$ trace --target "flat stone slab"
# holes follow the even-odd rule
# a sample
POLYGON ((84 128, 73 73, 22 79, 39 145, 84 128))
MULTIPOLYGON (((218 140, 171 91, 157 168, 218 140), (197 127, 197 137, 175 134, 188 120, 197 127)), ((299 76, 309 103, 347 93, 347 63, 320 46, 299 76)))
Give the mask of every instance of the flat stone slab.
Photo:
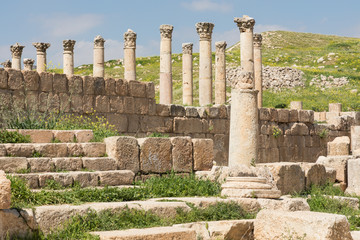
POLYGON ((354 240, 360 240, 360 231, 351 231, 351 235, 353 239, 354 240))
POLYGON ((267 179, 262 177, 229 177, 225 180, 228 182, 240 182, 251 183, 249 182, 254 183, 266 183, 267 181, 267 179))
POLYGON ((272 186, 268 184, 263 183, 251 182, 229 182, 227 181, 226 183, 222 184, 221 188, 222 187, 224 189, 260 189, 267 190, 272 189, 272 186))
POLYGON ((100 236, 100 240, 159 240, 185 240, 183 239, 192 240, 196 240, 196 231, 190 229, 175 227, 155 227, 157 228, 137 229, 132 229, 120 231, 96 232, 91 232, 91 234, 100 236))
POLYGON ((262 189, 238 189, 230 188, 226 188, 221 191, 221 195, 224 196, 230 197, 249 198, 262 198, 277 199, 281 197, 281 191, 277 190, 273 190, 269 189, 270 190, 262 189))

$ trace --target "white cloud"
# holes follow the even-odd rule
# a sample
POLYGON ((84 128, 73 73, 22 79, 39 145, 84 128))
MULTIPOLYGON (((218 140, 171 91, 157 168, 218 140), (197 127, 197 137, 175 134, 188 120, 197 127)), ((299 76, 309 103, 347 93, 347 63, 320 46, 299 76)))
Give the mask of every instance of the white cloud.
POLYGON ((281 30, 288 31, 290 30, 286 27, 279 25, 271 25, 257 24, 259 25, 255 25, 254 29, 255 31, 253 32, 257 32, 259 33, 269 31, 274 31, 281 30))
POLYGON ((46 15, 40 16, 37 22, 39 23, 47 34, 53 37, 71 37, 75 35, 81 34, 99 25, 103 22, 103 16, 94 14, 71 15, 64 13, 61 13, 50 16, 46 15))
POLYGON ((223 0, 218 1, 218 2, 210 0, 194 0, 191 2, 182 2, 182 6, 190 10, 197 11, 217 11, 227 13, 225 12, 230 12, 232 9, 232 5, 223 1, 223 0))

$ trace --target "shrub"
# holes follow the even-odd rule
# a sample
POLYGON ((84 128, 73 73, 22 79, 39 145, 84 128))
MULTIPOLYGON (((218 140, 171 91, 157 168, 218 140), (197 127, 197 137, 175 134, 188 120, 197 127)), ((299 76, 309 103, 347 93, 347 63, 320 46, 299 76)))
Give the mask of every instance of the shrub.
POLYGON ((26 135, 26 136, 23 135, 15 131, 0 130, 0 143, 29 143, 30 141, 30 137, 26 135))

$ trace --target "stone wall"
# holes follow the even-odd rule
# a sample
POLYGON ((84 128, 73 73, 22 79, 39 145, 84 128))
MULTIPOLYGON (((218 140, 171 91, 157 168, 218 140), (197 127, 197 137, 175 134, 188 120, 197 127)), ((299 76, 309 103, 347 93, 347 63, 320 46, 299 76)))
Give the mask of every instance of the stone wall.
MULTIPOLYGON (((68 77, 64 74, 40 73, 33 71, 20 71, 12 69, 0 69, 0 104, 2 108, 25 108, 25 106, 39 112, 43 112, 47 110, 58 110, 66 113, 83 114, 95 110, 97 115, 105 116, 112 125, 113 123, 121 134, 143 137, 155 132, 167 134, 171 137, 178 136, 189 136, 193 138, 209 138, 214 140, 214 159, 218 165, 227 165, 228 157, 229 124, 230 112, 230 106, 196 107, 185 107, 177 105, 170 105, 156 104, 154 84, 150 82, 128 81, 120 79, 109 79, 87 76, 83 77, 77 76, 68 77)), ((355 121, 356 117, 342 118, 340 126, 314 124, 314 112, 303 110, 270 109, 262 108, 259 115, 260 141, 259 162, 300 161, 315 162, 318 156, 326 154, 326 144, 336 137, 350 134, 350 125, 360 124, 359 119, 355 121)))

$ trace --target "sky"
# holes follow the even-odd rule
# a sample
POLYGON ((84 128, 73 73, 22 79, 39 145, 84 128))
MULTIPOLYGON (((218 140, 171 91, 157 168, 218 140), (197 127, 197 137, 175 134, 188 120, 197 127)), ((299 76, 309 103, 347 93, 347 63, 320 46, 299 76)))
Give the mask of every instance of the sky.
POLYGON ((182 43, 189 42, 194 42, 194 52, 198 51, 199 37, 194 26, 198 22, 211 22, 215 24, 212 39, 213 48, 216 41, 227 41, 229 47, 239 41, 240 33, 233 19, 245 15, 252 17, 256 20, 255 32, 260 32, 272 30, 283 30, 301 32, 306 32, 353 37, 360 37, 360 0, 301 0, 297 1, 291 0, 179 0, 64 0, 57 1, 46 0, 1 0, 1 12, 0 63, 11 58, 10 45, 18 43, 25 46, 22 57, 36 59, 36 49, 32 46, 32 42, 48 42, 52 45, 47 51, 47 61, 50 68, 62 66, 62 40, 67 39, 76 40, 74 55, 75 66, 92 63, 93 51, 93 39, 100 34, 105 40, 105 60, 118 59, 123 58, 123 35, 129 28, 137 33, 137 56, 150 56, 159 55, 160 37, 159 25, 164 24, 169 24, 174 26, 172 42, 172 53, 180 53, 182 43))

